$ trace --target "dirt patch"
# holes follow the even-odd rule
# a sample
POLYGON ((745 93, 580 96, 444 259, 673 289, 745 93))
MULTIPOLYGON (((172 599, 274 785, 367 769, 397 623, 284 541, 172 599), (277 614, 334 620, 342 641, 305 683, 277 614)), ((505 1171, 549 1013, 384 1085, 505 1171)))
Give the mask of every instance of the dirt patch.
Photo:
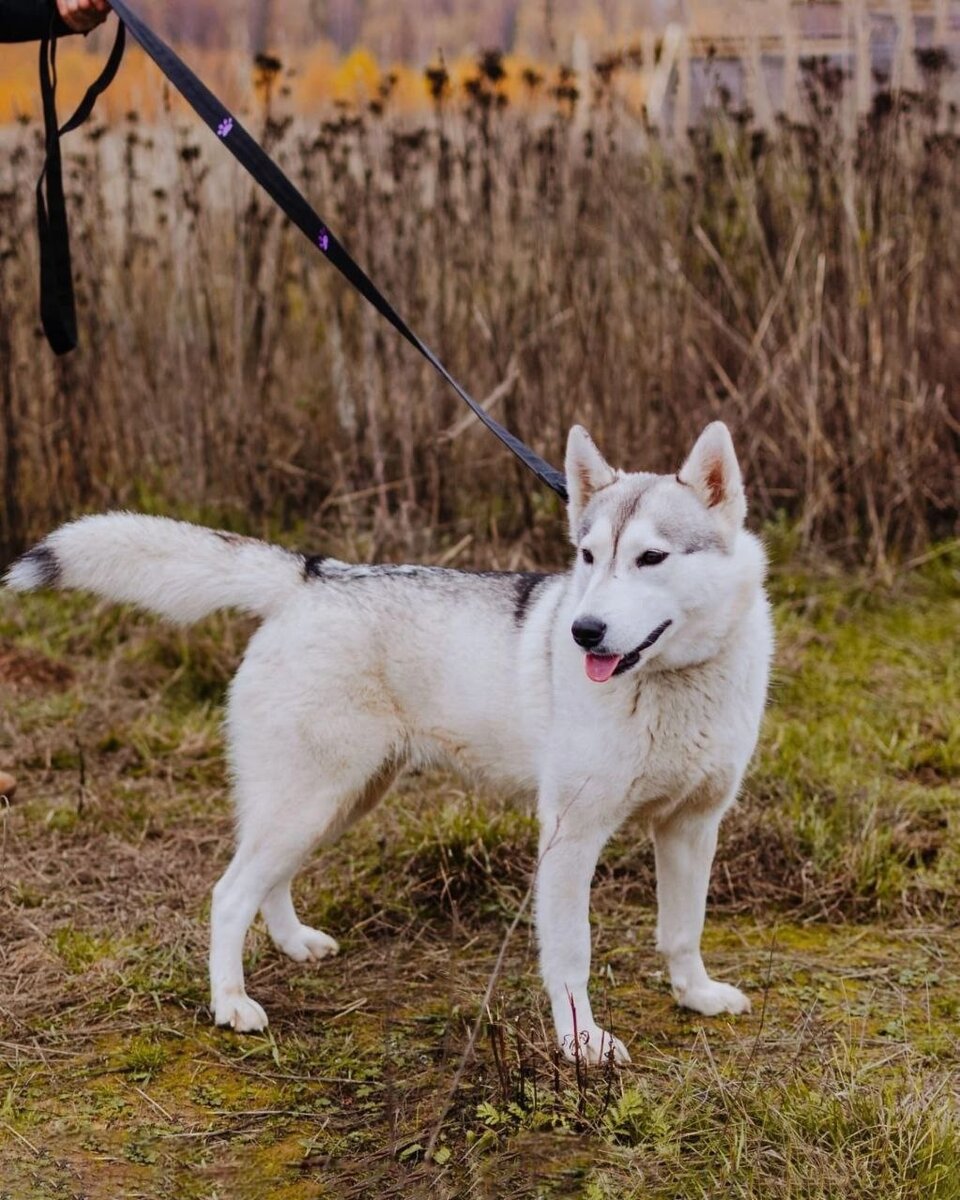
POLYGON ((74 678, 72 670, 66 665, 34 651, 24 650, 5 640, 0 640, 0 683, 13 689, 50 690, 60 690, 68 686, 74 678))

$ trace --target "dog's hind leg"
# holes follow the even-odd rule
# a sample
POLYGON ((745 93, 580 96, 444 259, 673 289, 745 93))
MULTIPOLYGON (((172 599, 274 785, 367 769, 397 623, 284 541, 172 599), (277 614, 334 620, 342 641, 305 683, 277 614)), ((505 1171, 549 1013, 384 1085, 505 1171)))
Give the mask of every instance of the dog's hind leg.
POLYGON ((244 1031, 265 1029, 268 1020, 261 1006, 245 993, 242 956, 246 933, 258 910, 263 908, 272 937, 284 951, 299 959, 322 957, 336 951, 335 940, 298 922, 290 897, 290 881, 307 854, 321 842, 330 842, 380 797, 398 769, 395 765, 389 779, 384 776, 382 763, 398 761, 389 753, 391 731, 376 723, 354 723, 352 753, 344 753, 351 742, 331 737, 319 745, 280 729, 265 741, 269 731, 261 729, 259 738, 242 738, 235 722, 231 729, 237 778, 238 846, 232 862, 214 889, 211 911, 210 971, 211 1003, 216 1024, 244 1031))
POLYGON ((210 971, 211 1005, 216 1025, 228 1025, 240 1032, 262 1030, 268 1023, 262 1006, 246 995, 243 971, 243 947, 247 931, 264 898, 281 879, 288 879, 303 854, 302 844, 265 832, 263 837, 242 837, 237 851, 227 870, 214 888, 211 909, 210 971))
MULTIPOLYGON (((277 948, 297 962, 318 961, 338 953, 339 947, 335 939, 323 932, 301 923, 294 908, 291 893, 292 876, 299 865, 299 861, 294 864, 290 876, 273 887, 264 899, 261 909, 270 936, 277 948)), ((331 841, 373 808, 391 786, 402 766, 398 758, 390 757, 365 784, 358 794, 338 810, 336 826, 325 831, 324 840, 331 841)))
POLYGON ((298 806, 296 823, 289 820, 292 806, 280 805, 272 814, 263 810, 241 815, 238 848, 230 866, 214 888, 211 912, 210 971, 211 1001, 215 1022, 242 1031, 265 1029, 268 1020, 261 1006, 245 993, 242 956, 246 932, 261 906, 271 922, 271 933, 286 952, 296 951, 301 958, 317 957, 334 952, 337 944, 328 936, 300 925, 289 896, 290 880, 311 849, 327 837, 336 820, 337 808, 348 799, 322 787, 314 789, 314 795, 298 806))
MULTIPOLYGON (((278 949, 296 962, 319 961, 338 952, 339 946, 335 939, 323 932, 301 923, 294 908, 291 893, 291 878, 289 878, 273 887, 262 902, 261 909, 270 937, 278 949)), ((299 859, 294 868, 299 865, 299 859)))

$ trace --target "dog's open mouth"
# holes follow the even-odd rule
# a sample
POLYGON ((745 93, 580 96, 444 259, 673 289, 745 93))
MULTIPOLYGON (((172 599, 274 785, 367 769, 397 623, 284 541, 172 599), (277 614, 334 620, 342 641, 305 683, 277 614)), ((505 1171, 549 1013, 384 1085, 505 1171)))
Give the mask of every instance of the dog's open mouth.
POLYGON ((643 652, 652 646, 672 623, 669 618, 651 632, 643 642, 627 655, 587 653, 585 657, 585 669, 588 677, 592 682, 603 683, 612 677, 624 673, 637 665, 643 652))

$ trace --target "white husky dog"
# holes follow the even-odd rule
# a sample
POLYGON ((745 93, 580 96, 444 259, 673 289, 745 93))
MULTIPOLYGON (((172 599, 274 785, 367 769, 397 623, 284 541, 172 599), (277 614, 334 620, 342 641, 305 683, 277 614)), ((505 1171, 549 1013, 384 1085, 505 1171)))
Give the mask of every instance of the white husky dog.
POLYGON ((720 819, 735 797, 757 739, 773 645, 762 546, 744 527, 746 501, 732 440, 722 422, 707 426, 677 476, 621 472, 608 465, 582 427, 570 432, 566 458, 570 534, 577 560, 565 574, 479 573, 415 566, 353 566, 166 519, 118 513, 84 518, 60 528, 13 565, 5 580, 12 589, 81 588, 187 623, 225 606, 264 617, 232 684, 226 721, 235 783, 238 849, 213 893, 210 957, 211 1003, 215 1022, 244 1032, 266 1027, 265 1011, 245 991, 242 955, 246 932, 259 909, 276 946, 296 961, 321 960, 339 949, 333 937, 300 923, 291 900, 291 879, 312 848, 331 841, 376 804, 404 767, 447 759, 498 784, 537 791, 541 837, 535 895, 541 967, 559 1042, 568 1056, 629 1058, 622 1042, 596 1025, 588 996, 590 884, 601 848, 630 814, 639 810, 651 829, 655 846, 659 914, 657 936, 677 1002, 703 1014, 747 1012, 750 1002, 738 988, 709 978, 699 952, 708 883, 720 819))

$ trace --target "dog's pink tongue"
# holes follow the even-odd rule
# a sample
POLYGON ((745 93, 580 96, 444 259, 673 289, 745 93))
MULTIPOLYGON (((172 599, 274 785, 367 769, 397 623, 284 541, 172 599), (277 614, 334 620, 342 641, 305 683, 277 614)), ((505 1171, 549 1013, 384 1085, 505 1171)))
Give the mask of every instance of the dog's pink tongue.
POLYGON ((585 658, 585 667, 587 676, 591 681, 601 683, 606 682, 613 674, 621 660, 621 655, 599 655, 588 653, 585 658))

